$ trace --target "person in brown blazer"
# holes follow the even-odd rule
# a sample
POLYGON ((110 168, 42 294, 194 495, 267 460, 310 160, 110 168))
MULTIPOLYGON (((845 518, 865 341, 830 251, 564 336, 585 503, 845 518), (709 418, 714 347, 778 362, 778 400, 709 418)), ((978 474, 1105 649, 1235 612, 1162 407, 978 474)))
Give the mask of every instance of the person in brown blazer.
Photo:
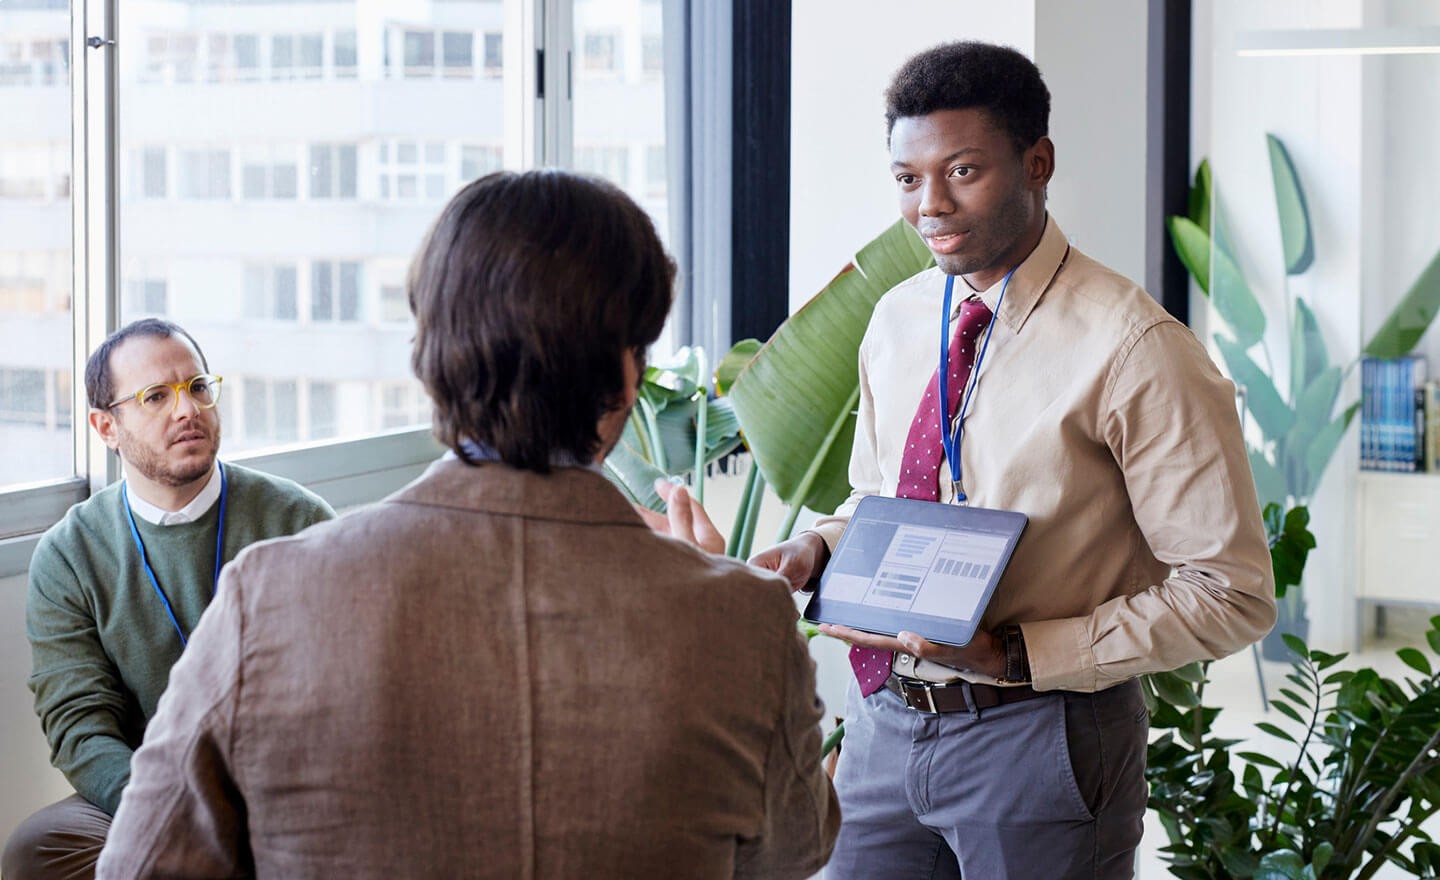
POLYGON ((219 592, 174 671, 134 766, 99 866, 100 877, 808 877, 825 863, 840 822, 833 791, 822 769, 814 675, 786 581, 653 531, 595 466, 617 441, 636 394, 646 349, 658 336, 670 304, 674 270, 644 212, 611 184, 558 171, 492 174, 465 187, 445 209, 412 265, 408 292, 417 323, 412 365, 435 403, 435 433, 451 451, 416 481, 383 501, 291 538, 254 545, 224 570, 219 592))

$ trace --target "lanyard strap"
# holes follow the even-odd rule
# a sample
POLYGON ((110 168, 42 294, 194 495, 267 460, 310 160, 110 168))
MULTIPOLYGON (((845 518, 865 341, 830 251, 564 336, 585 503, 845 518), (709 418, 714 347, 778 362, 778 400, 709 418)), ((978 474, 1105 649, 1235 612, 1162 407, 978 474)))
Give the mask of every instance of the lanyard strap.
MULTIPOLYGON (((978 384, 982 365, 995 324, 994 315, 988 324, 977 356, 970 371, 967 386, 962 397, 961 408, 952 426, 949 415, 948 369, 950 340, 949 324, 955 276, 946 275, 940 330, 939 387, 941 430, 941 443, 952 477, 953 500, 957 503, 965 503, 968 496, 961 490, 962 468, 960 452, 963 435, 963 426, 969 403, 978 384)), ((998 316, 1008 284, 1016 269, 1012 268, 1004 277, 994 313, 998 316)))
MULTIPOLYGON (((183 647, 188 645, 188 640, 175 615, 168 599, 161 587, 150 563, 128 501, 128 484, 122 484, 122 505, 126 513, 133 540, 140 554, 142 565, 171 622, 179 635, 183 647)), ((217 462, 220 471, 221 483, 219 502, 218 522, 214 566, 214 585, 211 592, 217 589, 222 563, 227 491, 227 479, 223 465, 217 462)))

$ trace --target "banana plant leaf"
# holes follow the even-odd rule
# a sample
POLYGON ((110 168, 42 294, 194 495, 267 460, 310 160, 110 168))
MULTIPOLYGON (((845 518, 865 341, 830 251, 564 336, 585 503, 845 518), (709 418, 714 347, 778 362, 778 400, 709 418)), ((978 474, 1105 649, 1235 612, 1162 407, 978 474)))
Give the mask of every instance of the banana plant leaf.
POLYGON ((1364 354, 1374 358, 1393 359, 1409 354, 1430 326, 1440 308, 1440 252, 1437 252, 1372 339, 1365 345, 1364 354))
POLYGON ((1291 400, 1298 400, 1301 394, 1330 364, 1329 356, 1314 313, 1302 298, 1297 297, 1294 324, 1291 329, 1291 400))
POLYGON ((717 365, 715 379, 716 392, 720 395, 726 395, 740 372, 758 352, 763 345, 758 339, 748 338, 736 343, 717 365))
POLYGON ((1314 259, 1313 239, 1306 200, 1296 170, 1286 147, 1275 135, 1266 134, 1287 275, 1303 274, 1312 264, 1314 259))
POLYGON ((898 221, 857 253, 853 263, 783 324, 736 377, 728 395, 743 428, 745 440, 771 489, 793 510, 802 505, 821 513, 832 512, 849 494, 848 467, 858 400, 858 348, 875 304, 890 288, 934 263, 919 237, 902 221, 898 221))
POLYGON ((1266 321, 1263 310, 1236 263, 1229 253, 1223 248, 1211 247, 1211 299, 1217 312, 1230 328, 1236 341, 1246 350, 1259 342, 1265 331, 1266 321))
POLYGON ((656 511, 664 511, 664 502, 654 488, 655 480, 669 476, 650 462, 639 447, 633 423, 628 425, 621 439, 603 462, 604 475, 634 503, 656 511))
POLYGON ((1220 334, 1215 334, 1215 341, 1234 381, 1245 387, 1247 408, 1254 415, 1257 424, 1267 438, 1282 438, 1294 424, 1294 413, 1281 397, 1270 378, 1247 354, 1244 346, 1220 334))

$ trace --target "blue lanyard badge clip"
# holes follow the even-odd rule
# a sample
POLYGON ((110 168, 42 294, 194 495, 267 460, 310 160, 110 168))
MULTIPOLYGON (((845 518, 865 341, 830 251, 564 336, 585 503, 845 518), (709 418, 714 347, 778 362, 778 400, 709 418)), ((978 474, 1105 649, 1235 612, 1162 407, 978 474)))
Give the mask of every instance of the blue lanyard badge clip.
MULTIPOLYGON (((941 313, 940 331, 939 386, 941 430, 941 444, 952 476, 952 503, 963 504, 969 499, 962 489, 962 464, 960 455, 965 417, 972 397, 979 381, 981 368, 995 324, 995 317, 988 324, 980 348, 969 374, 967 385, 962 396, 960 410, 952 424, 950 419, 948 382, 950 335, 949 326, 955 276, 947 276, 944 291, 943 309, 941 313)), ((1009 282, 1015 271, 1013 267, 1004 277, 994 312, 998 317, 1009 282)))

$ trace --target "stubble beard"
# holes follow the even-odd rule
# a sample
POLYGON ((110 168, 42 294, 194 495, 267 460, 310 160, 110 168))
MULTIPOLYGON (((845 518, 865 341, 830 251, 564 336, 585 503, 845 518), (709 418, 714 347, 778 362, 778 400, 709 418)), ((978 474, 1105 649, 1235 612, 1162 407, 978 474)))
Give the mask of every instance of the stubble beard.
POLYGON ((998 267, 1028 230, 1033 217, 1029 193, 1022 184, 1017 184, 1009 199, 999 208, 986 225, 980 241, 976 243, 977 253, 959 253, 936 256, 936 263, 946 275, 963 276, 995 268, 1012 269, 1010 265, 998 267))
POLYGON ((213 429, 196 424, 208 434, 209 446, 208 453, 199 460, 189 459, 177 464, 170 464, 166 459, 167 448, 158 450, 129 432, 122 425, 117 424, 118 451, 128 467, 134 468, 144 478, 159 485, 174 488, 188 485, 208 475, 214 466, 218 451, 220 429, 217 421, 213 429))

